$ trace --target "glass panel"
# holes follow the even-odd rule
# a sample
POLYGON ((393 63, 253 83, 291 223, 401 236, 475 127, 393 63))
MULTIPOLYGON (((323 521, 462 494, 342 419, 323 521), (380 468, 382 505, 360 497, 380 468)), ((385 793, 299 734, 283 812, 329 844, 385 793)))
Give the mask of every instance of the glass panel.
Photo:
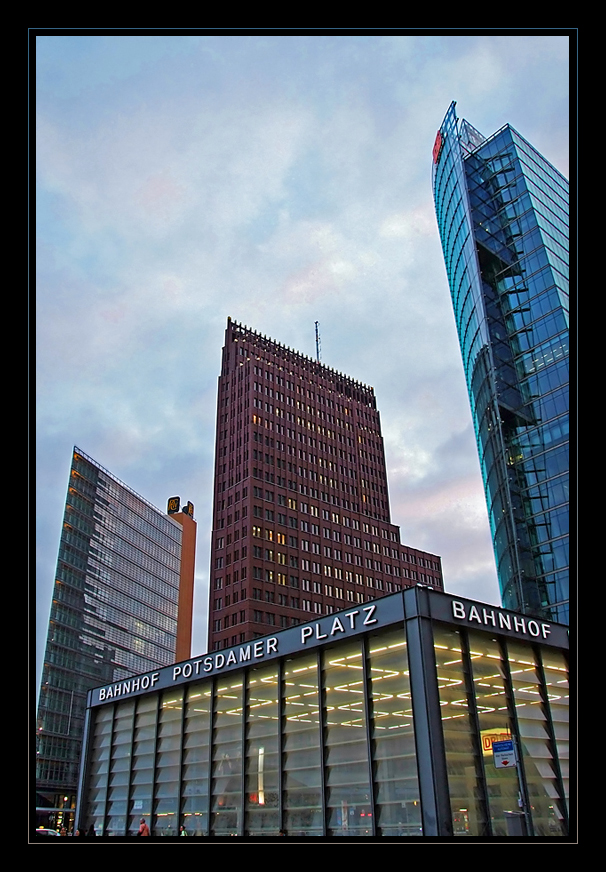
POLYGON ((93 826, 96 835, 103 835, 107 795, 107 791, 110 757, 110 746, 114 707, 110 705, 96 709, 93 714, 94 722, 90 761, 88 799, 86 828, 93 826))
POLYGON ((276 665, 268 668, 252 669, 248 674, 246 740, 247 738, 245 793, 246 811, 246 829, 248 835, 278 835, 280 827, 279 810, 279 740, 278 673, 276 665))
POLYGON ((530 647, 508 641, 508 652, 524 768, 535 836, 566 836, 565 816, 558 787, 556 770, 553 758, 553 746, 550 738, 547 719, 547 708, 540 683, 537 665, 534 653, 530 647))
POLYGON ((473 684, 477 708, 485 776, 487 786, 492 835, 507 836, 510 814, 520 814, 518 774, 515 768, 495 768, 492 747, 493 741, 511 740, 511 720, 507 702, 503 665, 498 642, 486 634, 469 632, 470 655, 472 663, 473 684))
POLYGON ((134 709, 134 700, 116 705, 115 710, 109 782, 106 825, 105 834, 113 836, 122 836, 126 834, 128 797, 132 744, 134 709))
POLYGON ((481 765, 473 733, 465 682, 466 678, 463 657, 461 636, 459 632, 436 624, 434 628, 434 641, 437 671, 437 677, 447 766, 447 770, 454 834, 464 836, 476 836, 489 834, 484 804, 481 800, 481 765))
POLYGON ((352 643, 329 648, 324 655, 324 682, 325 690, 324 733, 325 744, 327 835, 336 836, 373 836, 372 805, 366 724, 366 711, 364 691, 364 677, 361 642, 357 641, 352 643))
POLYGON ((162 695, 159 715, 155 783, 155 813, 154 834, 162 836, 176 836, 179 831, 179 782, 181 755, 181 733, 183 709, 183 693, 175 691, 167 691, 162 695))
POLYGON ((556 748, 565 795, 566 806, 568 810, 569 788, 569 685, 568 666, 562 653, 552 648, 543 647, 541 650, 544 673, 553 728, 555 736, 556 748))
POLYGON ((368 644, 371 711, 372 709, 371 732, 376 798, 376 834, 383 836, 422 836, 421 811, 406 644, 403 629, 392 633, 370 638, 368 644))
POLYGON ((158 697, 157 693, 139 698, 135 718, 134 743, 132 763, 132 780, 129 823, 128 835, 136 835, 139 829, 140 820, 144 818, 153 836, 152 805, 152 799, 155 751, 155 739, 158 697))
POLYGON ((206 835, 208 831, 210 728, 210 722, 212 699, 212 683, 209 681, 191 686, 188 691, 185 716, 182 780, 182 806, 183 824, 189 835, 206 835))
POLYGON ((285 833, 289 836, 323 835, 321 783, 320 730, 318 680, 316 654, 312 654, 286 661, 283 676, 283 802, 285 833))
POLYGON ((235 674, 227 677, 215 690, 215 706, 213 740, 211 816, 211 831, 213 835, 241 835, 242 781, 242 725, 243 703, 243 675, 235 674))

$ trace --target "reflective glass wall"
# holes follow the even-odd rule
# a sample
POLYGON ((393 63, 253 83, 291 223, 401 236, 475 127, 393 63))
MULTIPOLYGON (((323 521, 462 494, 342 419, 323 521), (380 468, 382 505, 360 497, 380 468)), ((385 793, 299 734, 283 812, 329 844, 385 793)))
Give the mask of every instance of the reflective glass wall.
POLYGON ((467 632, 446 626, 434 625, 434 638, 438 684, 454 835, 463 836, 565 836, 568 831, 568 746, 566 738, 558 748, 557 734, 569 735, 562 725, 566 723, 568 707, 568 671, 562 653, 544 646, 532 646, 474 631, 467 632), (515 744, 518 766, 496 766, 492 743, 509 740, 515 744))
POLYGON ((55 792, 76 794, 87 689, 175 661, 183 527, 132 491, 80 450, 74 447, 63 520, 38 707, 36 785, 46 804, 52 805, 55 792))
POLYGON ((441 126, 434 152, 433 182, 436 211, 476 433, 503 604, 507 608, 568 624, 569 594, 569 537, 568 446, 569 442, 568 355, 569 306, 568 285, 568 181, 517 132, 507 125, 487 139, 463 121, 459 124, 453 103, 441 126))

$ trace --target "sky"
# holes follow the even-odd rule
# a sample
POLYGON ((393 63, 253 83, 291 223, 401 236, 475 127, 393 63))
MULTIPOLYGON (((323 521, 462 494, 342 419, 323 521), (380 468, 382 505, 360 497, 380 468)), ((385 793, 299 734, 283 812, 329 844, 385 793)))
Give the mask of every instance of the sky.
POLYGON ((432 198, 431 163, 435 134, 453 99, 459 114, 487 137, 509 122, 568 178, 569 145, 569 39, 567 35, 400 34, 198 34, 40 35, 36 37, 36 659, 38 676, 43 656, 72 449, 75 445, 163 512, 171 495, 194 503, 198 530, 192 656, 205 653, 217 382, 227 316, 315 359, 315 321, 319 322, 322 363, 374 388, 382 422, 392 517, 403 543, 441 556, 446 591, 497 605, 501 602, 469 403, 432 198))

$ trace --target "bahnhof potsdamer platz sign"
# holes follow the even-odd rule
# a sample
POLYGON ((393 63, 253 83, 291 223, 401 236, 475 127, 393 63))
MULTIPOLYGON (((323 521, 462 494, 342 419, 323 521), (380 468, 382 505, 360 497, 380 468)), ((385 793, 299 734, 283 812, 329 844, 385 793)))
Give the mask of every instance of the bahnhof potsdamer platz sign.
POLYGON ((86 832, 92 824, 97 836, 135 836, 144 817, 153 837, 187 835, 191 837, 400 837, 569 838, 568 777, 568 627, 418 586, 248 642, 90 691, 75 825, 86 832))

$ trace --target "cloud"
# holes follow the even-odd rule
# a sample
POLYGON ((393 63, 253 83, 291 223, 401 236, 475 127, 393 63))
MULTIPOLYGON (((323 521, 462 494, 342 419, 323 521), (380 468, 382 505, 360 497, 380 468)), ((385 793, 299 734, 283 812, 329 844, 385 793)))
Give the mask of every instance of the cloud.
POLYGON ((37 403, 41 602, 50 598, 71 448, 75 443, 160 508, 179 489, 196 504, 199 530, 195 637, 205 639, 216 392, 225 322, 228 315, 310 356, 315 356, 315 320, 320 322, 323 362, 375 388, 383 426, 393 515, 409 544, 443 555, 447 585, 476 598, 495 590, 496 576, 459 349, 431 198, 431 146, 449 102, 456 98, 460 114, 487 135, 508 121, 561 167, 567 156, 567 91, 564 41, 530 37, 447 36, 288 38, 247 36, 140 40, 121 37, 45 39, 37 105, 38 262, 37 267, 37 403))

